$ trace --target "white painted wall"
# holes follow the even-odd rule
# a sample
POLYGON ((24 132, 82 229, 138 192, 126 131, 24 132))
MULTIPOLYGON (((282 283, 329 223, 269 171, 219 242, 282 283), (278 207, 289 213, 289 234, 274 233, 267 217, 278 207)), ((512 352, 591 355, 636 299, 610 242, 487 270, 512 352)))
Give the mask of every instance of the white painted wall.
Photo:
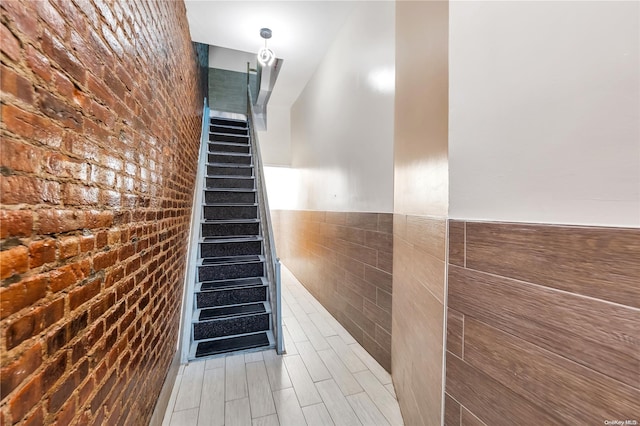
POLYGON ((238 72, 247 73, 247 63, 250 63, 252 68, 257 68, 257 58, 256 53, 253 53, 216 46, 209 46, 209 68, 214 68, 238 72))
POLYGON ((258 132, 260 143, 262 159, 265 165, 270 166, 289 166, 291 163, 291 131, 290 108, 287 106, 267 104, 267 130, 258 132))
POLYGON ((298 208, 317 210, 393 212, 393 122, 395 31, 395 4, 391 2, 362 2, 357 4, 334 40, 315 73, 292 108, 291 115, 292 165, 299 174, 301 182, 298 208))
POLYGON ((449 134, 450 214, 451 218, 640 227, 640 2, 626 2, 465 2, 451 1, 450 6, 450 111, 449 134))

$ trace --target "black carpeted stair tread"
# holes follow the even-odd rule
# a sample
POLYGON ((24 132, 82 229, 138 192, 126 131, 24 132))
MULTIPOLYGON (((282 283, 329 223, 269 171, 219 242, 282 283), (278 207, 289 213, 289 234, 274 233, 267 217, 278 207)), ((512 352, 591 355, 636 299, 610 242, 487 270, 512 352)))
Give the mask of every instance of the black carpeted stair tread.
POLYGON ((263 237, 259 235, 231 235, 227 236, 203 237, 200 238, 199 243, 218 243, 233 242, 256 241, 262 241, 263 237))
POLYGON ((213 166, 229 168, 245 168, 252 169, 254 166, 250 164, 229 163, 228 163, 207 162, 205 166, 213 166))
POLYGON ((265 281, 259 277, 252 277, 243 279, 229 280, 211 281, 200 283, 200 292, 216 291, 231 288, 240 288, 245 287, 260 286, 265 285, 265 281))
POLYGON ((210 123, 210 125, 218 125, 234 127, 242 127, 246 128, 247 126, 247 121, 245 120, 239 120, 227 118, 211 118, 210 123))
POLYGON ((264 303, 254 303, 250 304, 212 308, 205 308, 200 311, 199 321, 205 321, 226 318, 235 316, 259 314, 268 312, 267 311, 264 303))
POLYGON ((237 166, 221 164, 207 164, 206 175, 207 178, 215 176, 223 176, 232 177, 239 176, 254 177, 253 172, 253 166, 237 166))
POLYGON ((254 219, 258 218, 258 207, 254 204, 219 204, 214 205, 203 205, 204 213, 204 218, 213 220, 227 218, 240 219, 254 219))
POLYGON ((260 333, 247 335, 243 336, 233 337, 203 342, 198 343, 195 355, 197 357, 211 356, 212 355, 228 352, 256 348, 269 345, 269 340, 266 332, 262 332, 260 333))
POLYGON ((255 218, 251 218, 249 219, 231 219, 209 220, 201 220, 202 225, 203 224, 229 224, 240 223, 244 224, 251 223, 259 223, 260 219, 255 218))
POLYGON ((204 190, 205 194, 204 201, 206 205, 256 205, 257 195, 256 191, 252 188, 232 188, 228 189, 224 188, 213 188, 204 190))
POLYGON ((255 189, 255 181, 253 176, 232 176, 225 175, 221 176, 211 176, 206 178, 205 185, 205 190, 212 189, 255 189))
POLYGON ((237 220, 230 220, 218 221, 214 220, 201 222, 201 237, 211 238, 243 236, 254 236, 260 234, 260 224, 259 219, 239 219, 237 220))
POLYGON ((208 153, 207 158, 208 164, 219 164, 240 165, 249 166, 253 165, 252 160, 252 156, 248 154, 236 153, 223 152, 221 153, 208 153))
POLYGON ((249 135, 237 135, 229 134, 213 133, 209 133, 209 142, 230 142, 234 143, 243 144, 249 146, 249 135))
POLYGON ((229 188, 221 187, 205 187, 204 190, 210 192, 226 192, 247 193, 255 193, 258 191, 254 188, 243 188, 233 187, 229 188))
POLYGON ((253 240, 243 239, 225 240, 219 239, 217 240, 211 240, 203 242, 200 242, 200 256, 203 258, 216 258, 219 256, 233 256, 256 255, 262 255, 262 240, 254 239, 253 240))
POLYGON ((248 128, 244 128, 228 126, 215 125, 211 125, 209 131, 211 133, 225 134, 248 135, 248 128))
POLYGON ((209 142, 208 147, 208 153, 231 153, 246 154, 250 154, 250 146, 246 144, 241 144, 218 142, 209 142))
POLYGON ((230 284, 226 286, 219 286, 208 290, 195 293, 196 304, 196 308, 201 309, 251 303, 258 303, 266 301, 268 289, 266 281, 260 284, 240 286, 230 284))
POLYGON ((202 265, 227 264, 237 264, 259 262, 264 260, 263 256, 256 255, 251 255, 249 256, 239 256, 221 257, 204 259, 200 260, 202 265))
POLYGON ((208 321, 196 322, 193 323, 193 332, 194 340, 199 340, 236 335, 240 334, 251 333, 269 330, 269 322, 270 313, 261 313, 249 315, 231 317, 208 321))

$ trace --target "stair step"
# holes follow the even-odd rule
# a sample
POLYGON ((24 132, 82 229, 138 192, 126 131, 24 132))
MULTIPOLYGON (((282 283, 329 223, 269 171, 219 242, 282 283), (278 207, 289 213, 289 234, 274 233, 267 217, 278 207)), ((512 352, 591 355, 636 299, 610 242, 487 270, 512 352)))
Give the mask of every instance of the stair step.
POLYGON ((218 176, 242 176, 253 177, 253 166, 244 165, 236 164, 228 165, 230 164, 219 164, 215 163, 213 164, 207 164, 207 177, 218 176))
POLYGON ((207 341, 197 342, 197 348, 195 351, 195 357, 199 358, 228 352, 237 351, 269 346, 271 343, 266 332, 259 332, 261 333, 250 334, 239 336, 229 337, 207 341))
POLYGON ((210 142, 208 145, 208 150, 210 153, 231 152, 237 153, 250 154, 250 146, 246 144, 241 144, 225 142, 210 142))
POLYGON ((249 219, 245 220, 230 220, 208 221, 203 221, 201 224, 201 237, 221 237, 230 236, 253 235, 258 235, 260 231, 260 224, 258 219, 249 219))
POLYGON ((252 189, 243 189, 222 188, 218 189, 205 189, 205 204, 256 204, 256 191, 252 189))
POLYGON ((227 318, 237 316, 244 316, 254 314, 268 313, 266 303, 262 302, 260 303, 242 304, 230 306, 226 306, 211 308, 199 309, 199 313, 197 316, 199 322, 211 320, 227 318))
POLYGON ((251 314, 226 318, 197 322, 193 323, 193 336, 194 340, 198 340, 237 335, 238 334, 252 333, 269 330, 270 320, 270 313, 263 313, 251 314))
POLYGON ((240 144, 249 145, 249 139, 248 135, 225 134, 221 133, 210 133, 209 138, 209 142, 228 142, 240 144))
POLYGON ((210 122, 210 125, 218 125, 234 127, 246 128, 247 126, 247 121, 245 120, 237 120, 226 118, 221 118, 215 117, 217 118, 212 118, 210 122))
POLYGON ((235 164, 252 165, 252 157, 250 154, 236 153, 208 153, 208 163, 225 164, 235 164))
POLYGON ((249 177, 245 176, 228 177, 226 176, 219 176, 215 177, 206 177, 205 189, 218 188, 234 188, 255 189, 255 184, 254 177, 250 176, 249 177))
POLYGON ((264 257, 255 255, 257 256, 241 256, 221 258, 213 258, 201 259, 200 263, 197 268, 198 270, 198 282, 224 280, 240 278, 260 277, 264 276, 264 257))
POLYGON ((249 279, 226 280, 201 283, 200 291, 195 293, 195 307, 200 309, 247 303, 261 302, 267 300, 268 288, 265 280, 261 278, 251 278, 249 279))
POLYGON ((263 286, 268 285, 265 277, 253 277, 251 278, 247 278, 227 280, 210 281, 198 283, 196 285, 195 292, 198 293, 215 292, 223 290, 246 288, 250 287, 263 286))
POLYGON ((244 136, 248 135, 248 128, 242 128, 230 126, 215 125, 211 125, 209 129, 210 133, 233 134, 238 135, 244 135, 244 136))
POLYGON ((203 258, 227 256, 262 255, 262 238, 254 238, 250 239, 244 238, 242 239, 206 239, 200 243, 200 257, 203 258))
POLYGON ((257 205, 204 205, 204 218, 208 220, 235 219, 257 219, 258 213, 257 205))

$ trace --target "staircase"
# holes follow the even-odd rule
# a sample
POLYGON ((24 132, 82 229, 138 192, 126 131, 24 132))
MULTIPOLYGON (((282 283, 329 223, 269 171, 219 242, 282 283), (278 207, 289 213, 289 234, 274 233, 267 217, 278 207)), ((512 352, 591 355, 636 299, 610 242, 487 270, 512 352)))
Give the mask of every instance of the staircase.
POLYGON ((264 224, 261 220, 258 189, 256 184, 255 159, 251 142, 251 134, 247 120, 224 118, 211 118, 209 124, 209 137, 204 184, 196 266, 195 283, 193 290, 193 311, 191 317, 191 333, 188 359, 192 360, 228 352, 261 348, 275 347, 270 285, 265 257, 264 224))

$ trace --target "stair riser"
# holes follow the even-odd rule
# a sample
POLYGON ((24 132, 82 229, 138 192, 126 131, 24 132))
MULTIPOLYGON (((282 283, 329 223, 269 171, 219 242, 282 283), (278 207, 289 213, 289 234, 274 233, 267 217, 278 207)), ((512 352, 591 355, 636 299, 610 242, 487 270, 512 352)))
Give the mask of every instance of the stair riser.
POLYGON ((251 156, 247 155, 235 155, 213 154, 208 154, 208 162, 211 163, 236 164, 250 165, 252 160, 251 156))
POLYGON ((253 168, 249 167, 227 167, 211 166, 207 166, 207 176, 216 176, 220 175, 225 176, 253 176, 253 168))
POLYGON ((229 135, 213 134, 209 134, 209 142, 229 142, 236 143, 245 144, 249 145, 249 141, 248 136, 236 135, 229 135))
POLYGON ((254 235, 259 235, 259 223, 249 223, 247 224, 231 223, 229 224, 202 224, 202 236, 205 237, 231 236, 254 235))
POLYGON ((210 122, 210 125, 220 125, 234 127, 242 128, 246 128, 247 127, 247 123, 246 121, 242 121, 220 118, 212 118, 210 122))
POLYGON ((231 152, 236 153, 249 154, 250 148, 249 150, 249 145, 228 145, 216 143, 209 143, 208 148, 209 152, 231 152))
POLYGON ((200 253, 202 258, 215 257, 240 256, 243 255, 258 255, 262 254, 262 241, 246 241, 244 242, 207 243, 200 243, 200 253))
POLYGON ((264 266, 262 262, 258 262, 254 263, 248 263, 228 265, 224 264, 212 265, 204 265, 198 267, 198 279, 200 282, 240 278, 257 277, 264 275, 264 266))
POLYGON ((254 204, 256 201, 256 196, 255 192, 245 192, 223 191, 205 191, 205 203, 210 204, 223 203, 254 204))
POLYGON ((194 339, 198 340, 229 336, 237 334, 264 331, 269 330, 269 314, 261 314, 252 316, 210 321, 194 324, 194 339))
POLYGON ((211 188, 233 188, 254 189, 255 185, 253 178, 206 178, 206 187, 211 188))
POLYGON ((196 294, 196 306, 200 309, 239 304, 266 301, 267 295, 267 289, 264 285, 263 286, 255 287, 202 292, 196 294))
POLYGON ((248 135, 248 129, 244 128, 237 128, 220 126, 214 125, 215 126, 210 126, 210 132, 213 133, 234 134, 235 135, 248 135))

